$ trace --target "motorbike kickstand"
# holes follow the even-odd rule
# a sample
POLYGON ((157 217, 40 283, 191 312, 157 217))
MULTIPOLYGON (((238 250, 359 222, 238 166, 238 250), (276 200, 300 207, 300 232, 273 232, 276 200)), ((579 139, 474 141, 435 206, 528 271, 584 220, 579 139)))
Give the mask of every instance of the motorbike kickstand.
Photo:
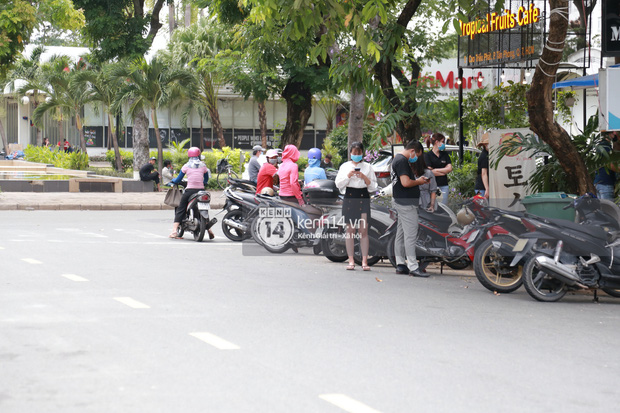
POLYGON ((443 275, 444 262, 442 260, 440 263, 440 274, 443 275))
POLYGON ((592 291, 594 291, 593 302, 598 303, 599 301, 598 295, 597 292, 599 290, 595 289, 592 291))

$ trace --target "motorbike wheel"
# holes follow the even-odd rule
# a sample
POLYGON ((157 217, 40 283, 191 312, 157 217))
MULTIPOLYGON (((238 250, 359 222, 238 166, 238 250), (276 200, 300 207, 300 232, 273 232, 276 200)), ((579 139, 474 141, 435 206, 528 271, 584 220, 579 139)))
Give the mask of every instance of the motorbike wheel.
POLYGON ((613 297, 620 298, 620 289, 602 288, 603 291, 607 294, 613 297))
POLYGON ((510 293, 518 289, 523 283, 522 278, 523 270, 521 266, 515 267, 508 267, 513 258, 512 256, 506 257, 493 251, 493 245, 492 241, 499 241, 512 247, 516 244, 516 240, 510 236, 497 235, 491 239, 486 240, 479 245, 475 252, 473 266, 476 276, 480 283, 486 288, 491 291, 501 293, 510 293))
MULTIPOLYGON (((362 266, 361 246, 358 240, 357 242, 356 240, 355 245, 354 260, 356 264, 362 266)), ((369 255, 367 259, 367 262, 369 266, 373 266, 381 260, 382 256, 380 255, 377 256, 369 255)))
POLYGON ((445 262, 446 265, 452 269, 457 270, 463 270, 467 268, 471 264, 469 260, 465 259, 463 259, 458 261, 452 262, 445 262))
POLYGON ((239 223, 243 222, 243 215, 241 209, 235 209, 228 212, 224 217, 222 221, 222 229, 226 237, 232 241, 238 242, 243 241, 246 237, 243 231, 236 228, 230 227, 223 222, 228 219, 239 223))
MULTIPOLYGON (((397 265, 395 257, 395 236, 392 237, 392 238, 387 241, 387 257, 391 265, 396 269, 397 265)), ((419 267, 420 270, 425 270, 429 263, 428 261, 425 261, 421 259, 418 259, 419 267)))
POLYGON ((255 242, 262 246, 269 252, 279 254, 286 252, 290 247, 290 243, 279 247, 274 247, 266 244, 260 241, 260 237, 258 235, 258 226, 261 220, 257 219, 254 219, 251 224, 250 229, 251 235, 255 242))
POLYGON ((542 269, 538 269, 535 265, 535 258, 543 254, 536 254, 527 260, 523 268, 523 283, 526 290, 530 296, 539 301, 546 302, 554 302, 559 300, 566 294, 567 290, 564 282, 560 281, 547 273, 542 269))
POLYGON ((206 230, 207 220, 198 213, 197 217, 194 219, 199 221, 198 226, 198 228, 193 232, 194 240, 197 242, 202 242, 204 238, 206 230))
POLYGON ((176 231, 177 237, 182 238, 184 234, 184 232, 183 223, 180 223, 176 231))
POLYGON ((336 235, 341 233, 335 228, 331 228, 323 232, 321 242, 321 248, 324 254, 330 261, 335 262, 345 262, 348 258, 345 246, 340 244, 336 242, 336 235), (333 236, 330 234, 334 234, 333 236))

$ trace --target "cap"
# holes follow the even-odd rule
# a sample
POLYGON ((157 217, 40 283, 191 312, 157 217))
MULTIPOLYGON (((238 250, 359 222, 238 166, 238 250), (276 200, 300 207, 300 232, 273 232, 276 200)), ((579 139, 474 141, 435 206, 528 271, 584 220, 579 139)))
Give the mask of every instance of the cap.
POLYGON ((157 160, 157 158, 155 157, 151 157, 150 160, 157 160))
POLYGON ((256 145, 252 148, 253 152, 259 151, 263 151, 263 152, 266 150, 259 145, 256 145))
POLYGON ((274 149, 268 149, 266 153, 266 157, 270 158, 271 157, 277 157, 278 155, 278 151, 274 149))

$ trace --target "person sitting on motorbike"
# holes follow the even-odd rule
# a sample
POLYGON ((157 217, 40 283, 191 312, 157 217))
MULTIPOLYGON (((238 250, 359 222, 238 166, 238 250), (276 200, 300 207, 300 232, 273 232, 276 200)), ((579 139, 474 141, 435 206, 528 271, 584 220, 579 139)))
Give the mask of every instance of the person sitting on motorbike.
POLYGON ((304 172, 304 183, 307 184, 312 181, 318 179, 326 179, 325 170, 320 166, 322 155, 320 149, 316 148, 311 148, 308 153, 308 166, 304 172))
POLYGON ((299 183, 298 165, 296 163, 300 156, 299 150, 293 145, 287 145, 283 152, 282 163, 279 169, 280 189, 280 198, 285 201, 297 202, 301 205, 304 205, 301 189, 299 183))
POLYGON ((267 162, 263 164, 258 174, 257 179, 257 187, 256 194, 261 194, 264 188, 270 188, 273 190, 274 185, 278 184, 278 171, 277 167, 278 161, 278 152, 274 149, 269 149, 266 153, 267 162))
MULTIPOLYGON (((178 205, 175 210, 175 214, 173 230, 169 237, 172 238, 180 238, 177 234, 177 230, 180 224, 185 217, 187 205, 190 197, 194 194, 203 190, 209 179, 210 175, 210 171, 200 157, 201 155, 200 149, 196 147, 191 147, 188 151, 189 161, 182 167, 179 175, 170 182, 171 185, 178 185, 186 175, 187 177, 187 186, 178 205)), ((210 240, 214 238, 213 233, 209 228, 208 232, 210 240)))

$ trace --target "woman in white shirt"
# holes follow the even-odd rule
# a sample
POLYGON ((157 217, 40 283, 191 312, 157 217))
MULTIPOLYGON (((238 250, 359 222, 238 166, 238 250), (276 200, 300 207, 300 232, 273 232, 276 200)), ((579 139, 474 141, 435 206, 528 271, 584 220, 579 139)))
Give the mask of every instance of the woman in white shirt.
POLYGON ((362 270, 367 271, 371 270, 367 263, 369 247, 368 227, 370 218, 370 193, 377 191, 377 186, 375 173, 371 165, 363 161, 364 148, 362 143, 354 142, 351 146, 351 161, 344 163, 339 170, 335 182, 340 191, 344 193, 343 214, 347 225, 345 241, 348 258, 347 270, 355 270, 354 251, 356 230, 359 234, 362 258, 362 270))

